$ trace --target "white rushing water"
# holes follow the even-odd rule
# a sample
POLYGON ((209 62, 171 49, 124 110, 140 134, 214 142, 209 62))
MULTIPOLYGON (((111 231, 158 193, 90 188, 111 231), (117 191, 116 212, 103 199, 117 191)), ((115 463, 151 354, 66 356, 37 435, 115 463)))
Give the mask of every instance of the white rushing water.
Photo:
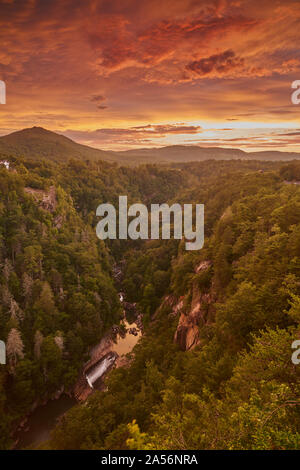
POLYGON ((114 357, 116 356, 112 356, 106 358, 90 373, 86 375, 86 378, 88 383, 91 388, 93 388, 93 383, 95 383, 97 379, 99 379, 114 362, 116 358, 114 357))

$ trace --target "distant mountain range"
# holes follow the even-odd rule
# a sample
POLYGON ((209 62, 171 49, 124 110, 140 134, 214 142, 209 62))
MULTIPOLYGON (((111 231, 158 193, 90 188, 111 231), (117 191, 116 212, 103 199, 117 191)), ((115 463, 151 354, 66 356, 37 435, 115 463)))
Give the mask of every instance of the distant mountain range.
POLYGON ((141 163, 168 163, 197 161, 201 161, 210 159, 221 160, 239 159, 244 160, 287 161, 296 159, 300 159, 300 153, 292 152, 269 151, 255 152, 245 152, 239 149, 215 147, 188 146, 180 145, 168 146, 160 148, 144 148, 118 152, 101 150, 77 143, 70 139, 64 136, 45 129, 41 127, 32 127, 0 137, 0 156, 3 157, 11 155, 35 158, 44 158, 56 161, 66 161, 70 158, 88 160, 103 160, 126 165, 135 165, 141 163))

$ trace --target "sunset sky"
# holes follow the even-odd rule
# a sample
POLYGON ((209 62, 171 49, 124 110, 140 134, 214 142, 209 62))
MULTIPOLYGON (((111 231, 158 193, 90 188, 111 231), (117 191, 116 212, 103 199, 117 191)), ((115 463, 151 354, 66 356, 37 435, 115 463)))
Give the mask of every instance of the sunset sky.
POLYGON ((300 107, 291 103, 291 82, 300 79, 300 4, 298 0, 71 0, 0 0, 0 79, 7 83, 7 105, 0 105, 0 135, 28 127, 39 126, 64 134, 78 142, 99 148, 116 150, 177 144, 242 148, 247 151, 275 149, 300 152, 300 107))

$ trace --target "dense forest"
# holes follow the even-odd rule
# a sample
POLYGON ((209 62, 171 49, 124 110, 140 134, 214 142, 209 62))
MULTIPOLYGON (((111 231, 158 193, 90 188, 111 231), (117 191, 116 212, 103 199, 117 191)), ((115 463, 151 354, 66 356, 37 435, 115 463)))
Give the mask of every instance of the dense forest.
POLYGON ((84 404, 75 406, 62 418, 43 448, 56 449, 300 449, 300 366, 292 362, 292 342, 300 338, 300 213, 300 162, 218 161, 165 165, 146 165, 130 168, 107 162, 70 160, 66 163, 10 156, 10 169, 0 166, 0 255, 1 271, 0 338, 6 342, 8 365, 0 367, 0 448, 11 448, 13 430, 35 404, 54 396, 60 390, 71 391, 91 347, 98 342, 112 325, 119 322, 122 312, 112 274, 114 263, 124 262, 123 287, 127 301, 136 302, 143 314, 144 334, 134 350, 129 366, 112 370, 106 380, 107 390, 95 392, 84 404), (203 250, 190 252, 184 250, 184 240, 101 241, 96 238, 96 207, 103 202, 118 204, 118 196, 127 194, 129 203, 142 202, 148 206, 152 203, 205 203, 205 243, 203 250))

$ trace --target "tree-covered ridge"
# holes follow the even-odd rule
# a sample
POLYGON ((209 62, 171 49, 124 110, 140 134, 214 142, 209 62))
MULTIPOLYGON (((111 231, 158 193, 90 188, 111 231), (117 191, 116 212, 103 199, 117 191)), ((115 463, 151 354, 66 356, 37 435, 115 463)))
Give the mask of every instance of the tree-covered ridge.
POLYGON ((227 175, 184 193, 189 201, 205 201, 208 236, 203 250, 199 253, 186 253, 180 243, 177 249, 173 242, 146 242, 142 249, 127 252, 127 264, 125 284, 129 296, 137 301, 148 314, 148 327, 145 335, 136 348, 134 360, 130 368, 113 371, 109 377, 107 393, 95 394, 84 407, 80 406, 71 410, 52 436, 49 448, 170 449, 297 449, 300 445, 300 367, 291 362, 292 342, 300 337, 300 290, 299 281, 300 259, 300 187, 284 183, 285 175, 274 172, 236 173, 227 175), (182 352, 174 341, 174 334, 178 325, 178 315, 166 301, 153 316, 164 295, 182 301, 182 310, 189 313, 195 288, 202 299, 198 346, 194 350, 182 352), (197 273, 197 267, 205 260, 211 261, 210 268, 197 273), (204 298, 212 301, 206 305, 204 298))
POLYGON ((299 448, 299 367, 291 362, 291 343, 299 337, 300 305, 299 275, 300 237, 300 194, 297 182, 299 166, 296 162, 285 165, 267 162, 209 162, 160 166, 148 165, 135 168, 124 168, 104 162, 84 162, 73 160, 63 164, 11 158, 11 170, 0 169, 1 209, 1 290, 0 337, 9 343, 10 370, 1 369, 0 405, 5 418, 1 424, 1 446, 9 447, 9 434, 14 422, 26 414, 34 402, 52 394, 64 385, 66 390, 71 389, 90 346, 98 342, 105 330, 119 319, 120 307, 111 276, 112 263, 124 260, 124 286, 127 299, 137 303, 144 316, 145 335, 138 344, 130 368, 118 368, 110 374, 107 392, 97 392, 83 405, 71 409, 54 432, 47 446, 54 449, 97 448, 119 449, 138 448, 200 449, 205 448, 299 448), (104 201, 115 204, 122 193, 128 195, 129 204, 140 201, 147 205, 158 202, 205 203, 205 246, 200 252, 185 252, 183 241, 165 240, 100 242, 95 236, 96 206, 104 201), (188 318, 197 302, 200 306, 197 330, 197 347, 184 352, 179 341, 174 341, 181 320, 188 318))
POLYGON ((49 397, 64 386, 67 391, 74 384, 89 347, 99 341, 106 329, 119 319, 119 302, 111 277, 111 260, 105 244, 97 240, 93 229, 83 221, 74 208, 71 198, 60 185, 52 186, 24 168, 19 168, 17 173, 0 170, 0 186, 1 270, 0 280, 1 286, 0 335, 7 345, 8 369, 1 367, 1 406, 6 419, 0 423, 2 427, 1 438, 6 442, 7 434, 4 430, 9 423, 27 413, 34 402, 49 397))
MULTIPOLYGON (((130 170, 100 161, 96 163, 72 160, 63 164, 41 160, 10 157, 10 170, 0 165, 0 235, 1 239, 0 260, 1 265, 0 278, 1 289, 0 302, 0 338, 7 344, 8 366, 0 368, 0 399, 2 420, 1 425, 1 446, 6 449, 11 443, 11 433, 15 426, 31 409, 33 405, 44 401, 63 389, 71 392, 81 367, 87 358, 89 349, 99 341, 107 330, 121 318, 120 304, 112 278, 112 268, 115 260, 108 246, 97 239, 95 231, 95 211, 98 204, 109 201, 116 202, 120 193, 128 193, 132 201, 154 197, 154 191, 166 200, 175 193, 181 179, 180 171, 154 168, 130 170)), ((122 250, 119 246, 113 246, 115 256, 122 250)))

